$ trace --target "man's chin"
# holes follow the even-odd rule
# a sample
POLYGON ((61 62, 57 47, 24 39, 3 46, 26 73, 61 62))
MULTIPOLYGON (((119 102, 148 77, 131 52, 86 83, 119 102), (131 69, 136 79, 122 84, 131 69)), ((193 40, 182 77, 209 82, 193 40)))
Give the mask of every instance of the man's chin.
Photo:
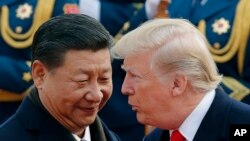
POLYGON ((91 125, 95 120, 96 119, 96 115, 94 118, 94 116, 92 117, 86 117, 80 121, 79 120, 78 125, 81 125, 82 127, 91 125))
POLYGON ((145 121, 143 117, 137 112, 136 113, 136 117, 138 122, 142 124, 145 124, 145 121))

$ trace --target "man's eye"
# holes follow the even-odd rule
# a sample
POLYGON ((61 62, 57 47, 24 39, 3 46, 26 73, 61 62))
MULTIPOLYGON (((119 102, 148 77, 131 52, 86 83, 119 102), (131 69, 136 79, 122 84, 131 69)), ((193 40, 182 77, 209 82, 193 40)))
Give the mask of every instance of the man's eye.
POLYGON ((105 78, 107 77, 103 78, 100 78, 99 81, 104 83, 105 82, 109 82, 110 80, 110 78, 109 77, 105 78))
POLYGON ((86 84, 88 80, 80 80, 76 81, 77 83, 81 85, 86 84))
POLYGON ((133 80, 138 81, 142 79, 142 77, 140 75, 132 74, 130 76, 133 80))
POLYGON ((134 78, 138 78, 139 76, 135 74, 132 74, 131 72, 131 77, 134 78))

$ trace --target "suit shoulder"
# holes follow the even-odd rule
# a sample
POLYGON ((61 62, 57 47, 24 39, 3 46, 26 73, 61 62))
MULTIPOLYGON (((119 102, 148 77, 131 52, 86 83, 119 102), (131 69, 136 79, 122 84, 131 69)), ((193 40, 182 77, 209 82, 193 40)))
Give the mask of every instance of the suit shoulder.
POLYGON ((22 132, 24 131, 23 128, 16 115, 14 115, 11 117, 6 121, 2 124, 0 126, 0 137, 1 141, 10 141, 19 140, 20 138, 19 134, 20 135, 24 134, 22 132), (13 134, 13 133, 15 133, 14 137, 13 134))
POLYGON ((250 124, 250 105, 234 100, 232 101, 231 112, 230 112, 232 119, 231 119, 234 123, 239 124, 250 124))
POLYGON ((161 129, 157 128, 155 129, 146 136, 145 137, 143 140, 144 141, 157 141, 161 139, 166 137, 169 138, 168 131, 165 131, 161 129))
POLYGON ((106 135, 106 137, 109 139, 107 140, 114 141, 121 141, 117 134, 116 134, 108 128, 104 122, 98 117, 98 121, 99 119, 101 123, 104 131, 106 135))

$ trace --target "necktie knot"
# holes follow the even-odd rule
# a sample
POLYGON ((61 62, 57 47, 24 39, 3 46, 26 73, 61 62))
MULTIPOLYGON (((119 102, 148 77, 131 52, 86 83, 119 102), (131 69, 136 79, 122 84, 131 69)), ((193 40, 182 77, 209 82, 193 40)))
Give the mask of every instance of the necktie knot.
POLYGON ((185 141, 185 137, 177 130, 174 130, 171 135, 170 141, 185 141))

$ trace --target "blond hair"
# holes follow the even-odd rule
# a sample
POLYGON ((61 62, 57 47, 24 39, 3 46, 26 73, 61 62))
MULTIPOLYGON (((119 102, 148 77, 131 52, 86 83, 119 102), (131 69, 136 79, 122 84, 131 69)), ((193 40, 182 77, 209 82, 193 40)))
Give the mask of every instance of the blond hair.
POLYGON ((206 39, 191 23, 186 20, 182 19, 155 19, 142 24, 141 26, 125 35, 111 50, 112 56, 115 58, 124 58, 128 55, 136 54, 145 51, 152 51, 151 65, 150 63, 151 69, 157 69, 161 71, 166 73, 173 72, 184 74, 187 76, 188 80, 194 89, 198 91, 207 92, 211 90, 216 88, 221 81, 221 77, 218 73, 216 65, 206 45, 206 39))

